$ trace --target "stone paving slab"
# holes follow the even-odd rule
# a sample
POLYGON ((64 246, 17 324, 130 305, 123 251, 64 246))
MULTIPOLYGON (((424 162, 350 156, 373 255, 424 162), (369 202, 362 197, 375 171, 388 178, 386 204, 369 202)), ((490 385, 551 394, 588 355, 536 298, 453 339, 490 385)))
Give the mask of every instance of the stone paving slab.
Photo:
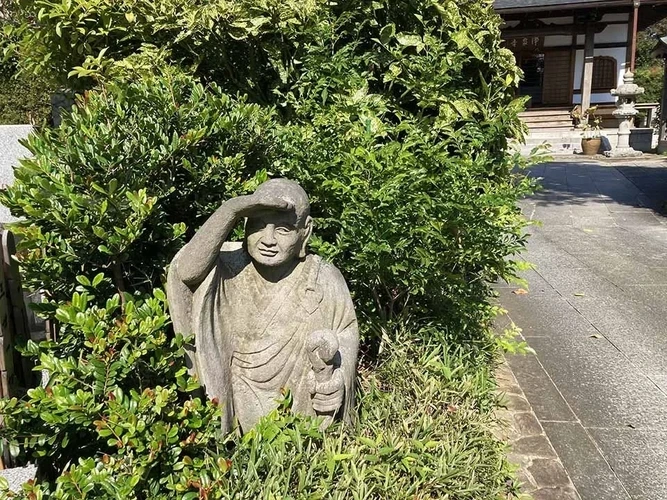
POLYGON ((627 500, 631 498, 616 475, 611 466, 598 450, 596 445, 582 425, 577 422, 544 422, 543 425, 550 440, 564 465, 571 475, 572 480, 577 486, 577 490, 583 499, 608 500, 627 500))
POLYGON ((510 292, 503 291, 500 295, 503 305, 512 311, 511 315, 516 323, 516 318, 521 318, 525 315, 534 315, 534 320, 530 324, 524 323, 522 327, 523 338, 529 338, 556 335, 578 336, 586 338, 597 332, 584 317, 576 313, 576 309, 556 294, 535 298, 526 299, 525 295, 516 295, 510 292))
MULTIPOLYGON (((667 499, 667 328, 664 316, 667 309, 667 216, 667 159, 649 163, 554 163, 538 166, 531 174, 542 178, 545 189, 519 204, 527 217, 542 220, 542 225, 529 228, 530 236, 526 258, 536 269, 526 274, 527 287, 497 286, 500 301, 536 355, 507 358, 526 399, 583 500, 667 499), (516 293, 519 287, 528 292, 516 293)), ((552 498, 558 498, 558 487, 551 487, 552 498)), ((533 443, 524 440, 519 449, 533 443)), ((547 493, 537 490, 536 499, 547 493)))
POLYGON ((578 418, 585 427, 623 428, 629 426, 647 429, 667 429, 667 396, 652 381, 633 366, 631 362, 620 353, 616 347, 603 337, 583 339, 561 336, 552 340, 547 337, 536 337, 529 339, 529 345, 534 348, 544 368, 578 418))
POLYGON ((499 416, 507 425, 498 431, 500 438, 510 443, 511 449, 508 459, 519 467, 518 475, 522 493, 529 494, 534 500, 581 500, 565 468, 559 458, 527 399, 512 370, 507 364, 503 363, 495 373, 499 384, 498 390, 505 395, 506 409, 499 411, 499 416))
POLYGON ((634 429, 590 429, 590 434, 598 445, 602 453, 608 457, 610 465, 623 483, 632 499, 643 500, 662 500, 667 499, 667 433, 650 431, 645 432, 634 429))
POLYGON ((8 481, 10 490, 14 492, 17 492, 21 490, 21 486, 28 481, 35 478, 36 471, 36 467, 31 465, 31 466, 0 470, 0 476, 4 477, 8 481))
POLYGON ((531 353, 524 355, 507 355, 507 361, 513 372, 515 377, 524 393, 528 399, 535 414, 543 422, 548 421, 577 422, 577 418, 548 375, 544 370, 537 357, 531 353))

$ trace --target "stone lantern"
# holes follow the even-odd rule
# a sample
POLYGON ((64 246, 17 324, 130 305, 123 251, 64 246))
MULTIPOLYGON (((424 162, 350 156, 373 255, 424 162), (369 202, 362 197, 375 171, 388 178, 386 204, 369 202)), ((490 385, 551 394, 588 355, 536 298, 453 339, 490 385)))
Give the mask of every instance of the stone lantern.
POLYGON ((611 150, 605 152, 606 157, 620 158, 635 157, 642 156, 643 153, 634 149, 630 146, 630 140, 631 130, 634 125, 634 118, 639 113, 635 106, 636 97, 644 93, 644 88, 640 87, 634 83, 634 74, 629 71, 624 74, 624 83, 616 88, 611 90, 611 94, 618 98, 617 105, 617 109, 613 111, 613 116, 619 120, 618 139, 616 147, 611 150))

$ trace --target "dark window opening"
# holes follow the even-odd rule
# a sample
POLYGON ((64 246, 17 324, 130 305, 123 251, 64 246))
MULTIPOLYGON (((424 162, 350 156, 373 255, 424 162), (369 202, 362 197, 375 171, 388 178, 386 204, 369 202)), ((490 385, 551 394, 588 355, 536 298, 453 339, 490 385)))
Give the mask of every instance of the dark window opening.
POLYGON ((615 58, 607 56, 596 56, 593 60, 592 92, 604 92, 606 93, 617 86, 617 63, 615 58))

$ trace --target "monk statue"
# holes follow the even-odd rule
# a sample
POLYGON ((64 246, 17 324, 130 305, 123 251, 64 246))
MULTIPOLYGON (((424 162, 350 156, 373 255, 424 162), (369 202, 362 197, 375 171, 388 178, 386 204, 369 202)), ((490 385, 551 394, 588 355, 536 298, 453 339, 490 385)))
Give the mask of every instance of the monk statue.
POLYGON ((177 332, 194 335, 194 345, 187 360, 192 373, 197 375, 209 398, 218 400, 223 409, 223 429, 228 431, 237 426, 245 433, 262 417, 277 407, 286 388, 292 395, 292 411, 299 414, 323 417, 324 427, 336 418, 350 422, 354 399, 354 389, 358 348, 358 326, 350 294, 343 277, 336 267, 317 256, 307 254, 307 244, 313 228, 308 197, 297 183, 284 179, 274 179, 261 184, 254 194, 230 199, 224 202, 174 258, 169 269, 167 289, 172 319, 177 332), (230 233, 241 219, 245 219, 245 238, 243 243, 225 242, 230 233))

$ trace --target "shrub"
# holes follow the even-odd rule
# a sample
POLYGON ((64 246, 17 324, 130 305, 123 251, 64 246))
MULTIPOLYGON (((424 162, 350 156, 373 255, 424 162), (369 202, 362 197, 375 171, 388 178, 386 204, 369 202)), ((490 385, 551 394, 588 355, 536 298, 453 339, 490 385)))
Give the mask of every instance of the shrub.
POLYGON ((275 100, 269 88, 287 83, 291 64, 298 50, 308 44, 320 20, 325 20, 331 7, 323 2, 288 0, 249 1, 221 0, 214 2, 174 0, 129 0, 113 2, 75 0, 71 2, 15 0, 16 18, 21 19, 7 35, 10 39, 6 52, 20 57, 24 70, 46 75, 60 85, 77 90, 90 88, 114 65, 148 46, 157 47, 169 53, 171 62, 186 67, 196 67, 200 75, 205 75, 208 81, 217 81, 233 93, 239 91, 265 103, 275 100))
POLYGON ((64 301, 70 296, 72 284, 80 273, 91 277, 103 271, 111 280, 116 291, 149 291, 160 284, 164 268, 184 241, 221 200, 253 188, 260 178, 268 143, 263 136, 271 115, 258 107, 229 97, 214 87, 205 88, 179 72, 168 71, 166 75, 106 86, 104 91, 87 93, 74 113, 66 115, 60 128, 42 130, 30 136, 25 143, 33 158, 23 160, 15 172, 16 183, 2 195, 2 201, 15 215, 24 218, 13 229, 21 239, 19 247, 26 286, 44 289, 50 299, 64 301))
POLYGON ((662 95, 664 75, 664 63, 657 61, 652 66, 642 67, 638 67, 635 72, 635 83, 644 88, 645 90, 644 94, 640 94, 637 98, 639 102, 654 103, 660 103, 662 99, 662 95))
MULTIPOLYGON (((323 432, 318 429, 318 421, 289 414, 289 398, 245 436, 227 436, 224 446, 214 446, 208 441, 210 420, 196 426, 196 418, 212 418, 210 409, 198 407, 178 429, 178 437, 170 438, 171 412, 184 412, 189 403, 167 403, 163 411, 166 429, 155 430, 156 410, 123 406, 123 414, 148 421, 144 432, 135 431, 131 419, 123 418, 115 429, 129 444, 115 450, 116 437, 108 446, 104 428, 85 415, 76 430, 86 429, 90 435, 73 466, 56 483, 28 485, 14 498, 73 499, 83 497, 93 499, 150 499, 195 498, 248 500, 278 498, 311 499, 384 498, 388 499, 443 498, 475 500, 494 500, 517 492, 503 454, 505 448, 494 439, 490 431, 495 424, 489 411, 497 404, 489 368, 464 351, 451 352, 439 342, 420 344, 408 339, 435 336, 403 330, 395 335, 396 339, 375 370, 362 372, 360 382, 359 418, 354 429, 342 429, 339 424, 323 432), (155 456, 139 453, 140 447, 153 445, 161 450, 155 456), (157 469, 162 479, 157 482, 157 469)), ((49 397, 42 391, 33 394, 30 401, 47 409, 44 414, 50 416, 57 401, 77 398, 76 393, 87 391, 83 384, 71 380, 81 372, 72 369, 60 394, 49 397)), ((112 420, 120 398, 108 402, 102 393, 95 393, 112 420)), ((164 386, 171 396, 178 391, 172 381, 164 386)), ((57 430, 62 438, 64 428, 52 424, 47 427, 57 430)), ((62 381, 65 374, 56 368, 55 376, 62 381)), ((136 343, 124 350, 133 355, 136 343)), ((86 352, 83 359, 93 361, 86 352)))
POLYGON ((91 281, 80 277, 82 292, 75 292, 70 303, 60 305, 54 313, 61 325, 58 342, 30 343, 25 353, 34 358, 47 380, 46 385, 29 390, 26 399, 0 400, 0 408, 5 424, 1 431, 14 455, 37 464, 40 480, 59 478, 59 488, 69 493, 84 491, 102 498, 120 498, 132 492, 145 492, 150 499, 150 491, 187 489, 188 480, 195 481, 211 464, 208 454, 214 447, 220 431, 219 409, 212 404, 190 396, 199 385, 188 376, 183 359, 183 337, 179 335, 169 341, 166 328, 169 322, 164 293, 157 288, 150 297, 139 298, 126 296, 123 311, 118 294, 107 300, 104 307, 89 305, 103 279, 101 274, 91 281), (97 482, 89 466, 97 461, 119 476, 119 485, 97 482), (183 472, 184 465, 198 461, 188 475, 183 472))
POLYGON ((0 125, 25 124, 36 124, 40 125, 50 123, 51 115, 50 95, 52 90, 43 76, 37 77, 35 75, 19 74, 18 62, 11 50, 7 50, 7 57, 1 55, 17 41, 15 37, 11 35, 12 29, 18 22, 14 15, 13 3, 3 2, 0 6, 0 125))
MULTIPOLYGON (((311 249, 336 263, 350 283, 363 331, 365 352, 359 422, 353 434, 336 427, 322 434, 315 423, 278 412, 242 439, 233 436, 200 449, 199 459, 184 465, 183 498, 253 498, 280 494, 303 498, 354 493, 360 498, 494 498, 506 491, 508 474, 501 447, 490 435, 493 383, 489 372, 496 345, 489 336, 491 280, 513 277, 518 267, 510 256, 524 247, 524 221, 514 203, 531 185, 513 170, 522 160, 508 153, 508 138, 521 138, 523 131, 518 116, 523 101, 513 99, 519 75, 510 52, 500 47, 500 19, 493 14, 490 1, 388 1, 335 2, 128 0, 118 2, 44 1, 36 7, 23 3, 35 26, 23 23, 11 34, 23 68, 49 72, 85 91, 60 129, 40 131, 25 143, 35 158, 24 160, 16 172, 17 182, 0 197, 22 221, 15 228, 22 238, 20 260, 30 286, 44 288, 52 302, 41 308, 52 316, 69 297, 77 275, 99 276, 91 311, 105 310, 105 298, 115 293, 133 310, 131 297, 159 287, 165 267, 181 244, 224 199, 248 192, 268 176, 287 176, 300 182, 310 194, 318 228, 311 249), (402 341, 397 326, 410 321, 402 341)), ((57 484, 30 486, 25 494, 65 497, 85 485, 92 497, 167 498, 178 490, 173 468, 178 450, 164 456, 112 449, 89 421, 67 420, 67 432, 81 432, 97 444, 56 463, 57 484), (106 452, 88 454, 104 444, 106 452)), ((19 429, 22 417, 40 432, 38 417, 16 401, 6 432, 19 429)), ((22 441, 23 453, 71 453, 61 445, 47 450, 37 441, 22 441)), ((143 394, 143 381, 129 379, 123 393, 143 394)), ((35 406, 50 404, 47 391, 33 393, 35 406)), ((156 345, 154 363, 176 356, 156 345)), ((176 382, 173 405, 185 405, 176 382)), ((59 313, 66 326, 74 320, 59 313)), ((166 416, 162 425, 177 425, 166 416)))
MULTIPOLYGON (((102 90, 91 92, 63 129, 34 138, 28 145, 37 158, 16 171, 20 182, 2 199, 18 216, 25 216, 37 205, 25 222, 23 263, 34 286, 42 283, 56 298, 76 274, 104 271, 115 276, 118 290, 159 284, 160 272, 182 241, 181 232, 192 233, 221 200, 252 188, 263 175, 283 175, 300 181, 311 195, 318 224, 313 250, 335 261, 350 282, 361 313, 373 320, 392 320, 401 314, 440 319, 442 326, 466 342, 486 340, 488 281, 514 276, 516 265, 507 257, 524 247, 523 220, 513 204, 530 186, 511 170, 521 159, 507 155, 507 138, 522 135, 518 114, 523 102, 512 97, 519 77, 510 52, 500 47, 499 21, 486 2, 369 2, 339 5, 276 3, 216 3, 203 18, 186 15, 149 27, 144 1, 91 6, 91 26, 105 18, 119 21, 105 38, 93 33, 90 43, 106 44, 96 76, 113 79, 102 90), (118 78, 120 68, 138 64, 125 53, 132 44, 112 41, 123 39, 154 43, 174 55, 183 42, 207 62, 210 50, 226 54, 257 52, 257 58, 236 58, 235 78, 196 67, 197 74, 215 82, 210 93, 189 78, 144 77, 139 83, 118 78), (114 178, 126 192, 145 195, 144 214, 137 214, 122 191, 120 209, 102 203, 114 178), (107 214, 85 219, 70 198, 70 190, 107 214), (222 20, 237 30, 226 34, 201 19, 222 20), (225 96, 220 89, 247 94, 257 106, 225 96), (180 38, 174 34, 176 20, 188 26, 180 38), (247 116, 245 121, 227 118, 235 113, 247 116), (83 234, 70 226, 80 225, 89 226, 83 234), (87 194, 95 184, 102 192, 87 194), (278 38, 284 42, 277 57, 278 38), (256 78, 259 73, 276 78, 256 78)), ((39 29, 23 40, 24 50, 51 50, 54 60, 74 71, 64 57, 82 42, 73 34, 82 19, 81 5, 46 2, 39 29), (54 44, 64 38, 71 41, 59 48, 54 44)), ((172 0, 157 15, 172 15, 172 0)))

